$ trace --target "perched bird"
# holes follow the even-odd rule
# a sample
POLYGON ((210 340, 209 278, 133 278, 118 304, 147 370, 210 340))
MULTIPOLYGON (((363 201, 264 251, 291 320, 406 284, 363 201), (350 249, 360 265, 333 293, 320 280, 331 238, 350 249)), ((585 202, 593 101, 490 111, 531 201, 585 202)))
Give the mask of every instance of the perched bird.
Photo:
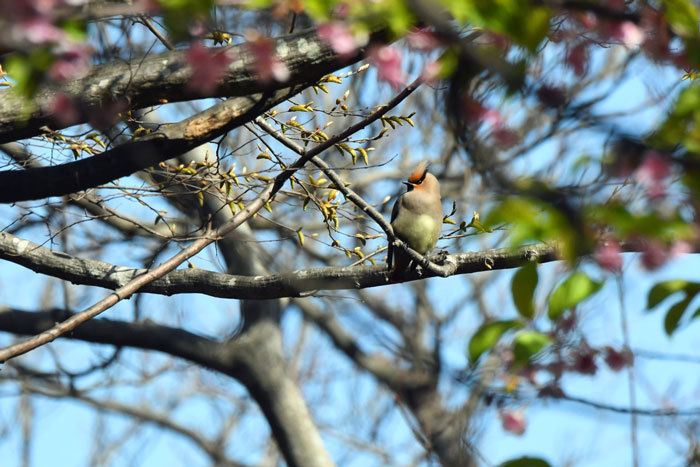
MULTIPOLYGON (((403 183, 407 185, 407 192, 401 195, 393 206, 391 222, 396 237, 405 242, 414 250, 424 255, 433 249, 441 233, 443 220, 443 212, 438 181, 428 170, 427 162, 421 162, 403 183)), ((410 257, 404 252, 390 245, 388 250, 387 263, 396 270, 403 270, 407 268, 410 262, 410 257)))

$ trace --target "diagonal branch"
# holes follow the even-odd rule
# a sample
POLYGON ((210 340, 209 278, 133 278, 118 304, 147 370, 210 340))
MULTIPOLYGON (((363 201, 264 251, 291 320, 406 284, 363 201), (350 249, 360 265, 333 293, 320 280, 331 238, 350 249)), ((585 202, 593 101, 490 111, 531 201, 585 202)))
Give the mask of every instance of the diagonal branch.
MULTIPOLYGON (((94 305, 74 315, 43 333, 0 350, 0 362, 22 354, 54 340, 58 337, 113 306, 121 300, 129 297, 148 284, 170 272, 213 242, 233 231, 255 214, 276 194, 293 174, 314 157, 327 149, 344 140, 377 120, 407 97, 414 90, 409 86, 396 96, 390 102, 374 113, 330 138, 309 151, 292 165, 277 175, 247 207, 240 211, 227 223, 213 231, 207 231, 203 236, 157 267, 134 278, 94 305)), ((188 125, 188 131, 210 131, 207 117, 201 117, 202 122, 194 121, 188 125), (196 128, 202 125, 206 128, 196 128)))
MULTIPOLYGON (((322 170, 325 175, 329 178, 343 195, 375 221, 386 234, 390 242, 407 252, 420 265, 435 275, 447 277, 455 273, 456 267, 455 263, 448 261, 441 267, 429 261, 422 255, 410 248, 406 243, 395 237, 391 224, 387 222, 383 215, 347 186, 336 172, 321 159, 315 157, 310 161, 322 170)), ((262 117, 255 118, 255 123, 285 146, 291 149, 300 155, 306 154, 306 150, 269 124, 262 117)), ((415 89, 422 83, 422 79, 418 78, 406 89, 415 89)))

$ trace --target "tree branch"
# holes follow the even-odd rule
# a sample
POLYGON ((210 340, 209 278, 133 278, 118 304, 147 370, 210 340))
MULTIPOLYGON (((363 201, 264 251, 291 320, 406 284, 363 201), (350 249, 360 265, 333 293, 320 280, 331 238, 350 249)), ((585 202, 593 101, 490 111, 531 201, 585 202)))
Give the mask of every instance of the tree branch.
POLYGON ((69 194, 97 186, 128 175, 184 153, 213 139, 252 119, 259 114, 300 91, 302 86, 283 89, 270 94, 258 94, 248 97, 229 99, 189 118, 163 128, 136 141, 126 143, 95 156, 62 165, 19 171, 0 171, 0 204, 69 194))
MULTIPOLYGON (((227 348, 214 340, 202 337, 179 328, 170 327, 150 322, 132 323, 107 319, 97 319, 86 322, 72 331, 66 337, 87 342, 158 351, 196 363, 204 367, 235 377, 239 358, 227 348)), ((71 313, 60 309, 38 312, 31 312, 0 306, 0 330, 19 335, 35 335, 50 329, 55 323, 69 318, 71 313)))
MULTIPOLYGON (((300 297, 317 290, 351 290, 388 285, 393 277, 392 272, 384 265, 357 267, 327 267, 298 270, 287 273, 258 276, 231 275, 198 269, 175 270, 145 285, 140 292, 168 295, 187 293, 199 293, 222 298, 249 299, 272 299, 286 297, 300 297)), ((36 272, 83 285, 89 285, 116 290, 148 270, 125 267, 101 261, 79 258, 41 246, 8 233, 0 232, 0 258, 22 265, 36 272)), ((542 263, 559 260, 554 246, 539 244, 514 249, 506 248, 450 255, 448 259, 456 265, 456 274, 467 274, 484 271, 516 268, 530 261, 542 263)), ((441 276, 429 271, 407 271, 401 279, 408 282, 441 276)))
POLYGON ((0 93, 0 143, 14 141, 35 136, 43 132, 42 127, 47 126, 54 130, 65 128, 52 109, 52 103, 58 93, 66 95, 78 102, 83 118, 70 124, 84 123, 91 116, 116 103, 127 103, 129 109, 139 109, 167 102, 177 102, 210 97, 225 97, 244 96, 275 91, 298 86, 306 87, 316 82, 326 74, 360 60, 364 55, 364 49, 348 60, 341 60, 324 41, 317 37, 315 30, 311 29, 275 39, 275 55, 287 65, 290 75, 286 82, 262 83, 255 72, 256 57, 250 53, 248 45, 244 43, 225 48, 219 47, 211 48, 218 53, 226 49, 234 59, 230 64, 219 85, 210 95, 203 96, 193 91, 190 86, 191 69, 186 59, 187 50, 179 50, 145 56, 129 61, 117 61, 95 66, 85 77, 57 86, 40 88, 32 101, 35 105, 27 117, 27 102, 9 90, 0 93))
MULTIPOLYGON (((282 187, 292 175, 315 156, 347 138, 380 118, 410 93, 406 88, 386 105, 361 121, 349 127, 310 150, 293 164, 275 177, 249 205, 239 212, 228 222, 222 225, 213 232, 209 231, 175 255, 155 268, 135 277, 106 297, 88 308, 74 315, 50 329, 38 335, 0 350, 0 362, 22 354, 54 340, 64 333, 70 331, 82 323, 96 316, 125 298, 129 297, 145 286, 168 273, 213 242, 223 237, 236 229, 264 206, 282 187)), ((185 133, 191 130, 196 133, 212 131, 204 121, 204 129, 198 128, 201 124, 200 120, 207 120, 206 116, 190 123, 185 133)))

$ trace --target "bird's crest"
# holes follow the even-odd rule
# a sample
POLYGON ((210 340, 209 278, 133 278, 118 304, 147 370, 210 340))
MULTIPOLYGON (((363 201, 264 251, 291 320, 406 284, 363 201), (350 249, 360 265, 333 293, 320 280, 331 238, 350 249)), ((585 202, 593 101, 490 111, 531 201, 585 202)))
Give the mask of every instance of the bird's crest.
POLYGON ((428 163, 424 161, 417 166, 408 178, 408 182, 412 184, 418 184, 422 183, 425 178, 427 174, 428 168, 428 163))

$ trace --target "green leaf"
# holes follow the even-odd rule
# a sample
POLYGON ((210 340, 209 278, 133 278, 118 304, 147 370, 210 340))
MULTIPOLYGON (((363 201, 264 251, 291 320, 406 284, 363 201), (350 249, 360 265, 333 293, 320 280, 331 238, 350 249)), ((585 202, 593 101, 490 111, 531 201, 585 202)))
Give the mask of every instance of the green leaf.
POLYGON ((575 272, 555 289, 550 296, 548 315, 551 320, 557 320, 565 310, 573 307, 598 291, 603 286, 603 282, 596 282, 589 278, 585 273, 579 272, 575 272))
POLYGON ((559 243, 562 256, 568 260, 574 260, 577 250, 581 245, 583 240, 568 220, 564 213, 550 204, 537 199, 522 197, 512 197, 506 199, 492 209, 484 221, 486 227, 493 228, 505 223, 510 225, 510 244, 515 247, 535 242, 545 242, 555 240, 559 243))
POLYGON ((688 0, 664 0, 663 3, 666 18, 674 32, 681 36, 698 36, 698 7, 688 0))
POLYGON ((499 465, 499 467, 550 467, 550 464, 546 461, 540 458, 530 457, 520 457, 520 458, 509 460, 504 462, 499 465))
POLYGON ((669 338, 678 327, 679 322, 683 314, 687 308, 690 302, 694 296, 687 296, 687 297, 670 307, 670 308, 666 314, 664 321, 664 327, 667 334, 669 338))
MULTIPOLYGON (((677 240, 692 238, 693 232, 692 228, 687 221, 683 219, 679 212, 666 211, 662 213, 655 211, 642 215, 632 213, 627 205, 620 203, 609 203, 603 206, 592 206, 587 211, 588 222, 608 225, 623 238, 634 235, 654 238, 664 242, 672 243, 677 240)), ((700 109, 700 100, 697 105, 700 109)))
POLYGON ((483 353, 491 349, 505 332, 513 328, 522 326, 521 322, 514 320, 507 320, 505 321, 497 321, 486 324, 480 327, 472 337, 468 345, 469 353, 469 357, 472 362, 476 362, 483 353))
MULTIPOLYGON (((686 311, 687 307, 700 291, 700 283, 689 282, 684 280, 671 280, 656 284, 649 292, 647 302, 647 310, 651 310, 672 295, 678 293, 682 293, 684 297, 672 305, 666 313, 664 320, 664 328, 668 336, 672 335, 678 327, 683 315, 686 311)), ((692 315, 690 319, 694 319, 700 315, 700 309, 692 315)))
POLYGON ((552 341, 551 337, 537 331, 530 331, 526 330, 518 334, 514 340, 513 349, 516 363, 525 364, 536 354, 552 341))
POLYGON ((474 26, 482 27, 509 37, 519 44, 527 48, 534 52, 538 45, 546 35, 549 29, 550 9, 535 5, 531 1, 521 0, 488 0, 465 2, 461 0, 443 0, 443 2, 458 21, 462 23, 470 23, 474 26))
POLYGON ((534 292, 538 282, 538 277, 537 266, 535 262, 530 262, 525 265, 516 271, 513 277, 511 285, 511 290, 514 303, 519 314, 525 318, 532 319, 535 312, 533 300, 534 292))
POLYGON ((683 280, 672 280, 670 281, 662 282, 655 285, 650 291, 648 295, 647 306, 647 310, 650 310, 656 306, 671 295, 684 289, 687 295, 690 291, 694 296, 698 291, 700 285, 683 280))

